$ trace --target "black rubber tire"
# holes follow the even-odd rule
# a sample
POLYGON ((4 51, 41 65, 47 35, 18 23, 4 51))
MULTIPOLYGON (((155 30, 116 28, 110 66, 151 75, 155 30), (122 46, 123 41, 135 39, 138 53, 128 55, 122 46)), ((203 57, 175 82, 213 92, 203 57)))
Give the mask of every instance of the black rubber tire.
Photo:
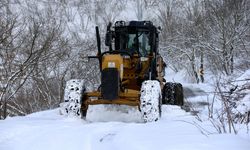
POLYGON ((178 83, 167 82, 164 86, 163 88, 162 97, 162 104, 166 104, 182 106, 184 104, 184 100, 182 84, 178 83))
POLYGON ((159 118, 161 118, 162 114, 162 98, 163 97, 159 98, 159 103, 158 108, 159 106, 159 118))
POLYGON ((178 83, 176 83, 174 87, 175 93, 175 103, 174 104, 179 106, 183 106, 184 103, 184 99, 183 90, 182 84, 178 83))
POLYGON ((87 115, 88 105, 85 104, 85 102, 87 98, 86 94, 83 93, 83 95, 81 101, 81 106, 80 110, 81 118, 85 120, 87 115))
POLYGON ((172 99, 173 94, 171 94, 172 92, 172 83, 171 82, 167 82, 164 86, 163 88, 162 95, 162 104, 169 104, 173 98, 172 99))

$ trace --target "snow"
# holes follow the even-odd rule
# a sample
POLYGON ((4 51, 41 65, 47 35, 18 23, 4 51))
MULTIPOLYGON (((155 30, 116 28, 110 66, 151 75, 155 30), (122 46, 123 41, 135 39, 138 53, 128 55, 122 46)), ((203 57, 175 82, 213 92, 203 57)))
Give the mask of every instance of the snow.
POLYGON ((241 76, 236 79, 238 80, 246 80, 246 79, 250 80, 250 69, 248 70, 247 70, 241 75, 239 75, 241 76))
MULTIPOLYGON (((120 121, 112 117, 126 113, 113 110, 108 110, 110 115, 109 116, 97 115, 93 115, 94 112, 89 112, 92 117, 86 121, 76 118, 71 118, 60 116, 57 109, 36 113, 23 117, 13 117, 0 122, 0 150, 24 150, 28 149, 37 150, 77 150, 82 149, 86 150, 93 149, 93 150, 100 149, 104 150, 113 149, 123 150, 132 149, 140 149, 144 150, 155 149, 182 150, 180 149, 191 150, 212 150, 219 150, 223 149, 232 150, 238 149, 243 150, 249 149, 250 145, 250 140, 235 135, 219 134, 214 134, 210 135, 200 131, 203 129, 196 127, 195 122, 196 119, 188 113, 184 111, 177 106, 164 106, 163 107, 163 113, 160 121, 151 123, 140 123, 140 117, 135 114, 120 118, 120 121), (109 121, 98 120, 100 116, 105 117, 109 121), (126 117, 135 119, 134 122, 128 122, 126 117)), ((103 110, 101 111, 105 112, 105 107, 98 107, 103 110)))
POLYGON ((237 107, 237 111, 241 113, 242 114, 244 114, 250 110, 250 100, 249 102, 250 98, 250 94, 249 94, 245 96, 237 107))
MULTIPOLYGON (((239 71, 229 76, 223 75, 219 75, 221 76, 217 77, 214 76, 215 80, 213 84, 212 82, 211 85, 215 88, 218 81, 220 81, 219 86, 221 90, 224 94, 226 96, 230 96, 229 101, 232 108, 232 112, 237 120, 244 123, 250 121, 248 121, 248 117, 250 110, 250 69, 249 69, 245 71, 239 71)), ((221 99, 219 95, 216 100, 217 100, 217 103, 222 100, 222 97, 221 99)), ((218 107, 216 108, 222 107, 218 104, 214 106, 218 107)), ((218 93, 218 90, 214 89, 214 90, 211 91, 217 91, 218 93)), ((213 94, 209 94, 210 98, 211 101, 211 95, 213 94)))
MULTIPOLYGON (((0 121, 0 150, 25 150, 29 149, 34 150, 77 150, 81 149, 88 150, 108 150, 112 149, 123 150, 150 150, 154 149, 167 150, 221 150, 225 149, 230 150, 249 150, 250 146, 250 135, 248 130, 246 130, 246 125, 235 125, 239 134, 219 134, 208 118, 208 106, 205 102, 210 103, 209 100, 213 99, 213 95, 208 93, 212 88, 209 83, 197 84, 192 84, 186 82, 181 71, 176 73, 167 69, 166 81, 182 82, 185 88, 192 89, 195 95, 189 97, 185 97, 185 101, 191 104, 194 110, 198 111, 198 115, 194 115, 194 111, 187 112, 178 106, 167 105, 163 105, 161 118, 156 122, 144 123, 140 113, 136 107, 112 105, 102 105, 90 106, 88 110, 86 121, 77 117, 61 116, 58 109, 50 110, 31 114, 23 117, 11 117, 0 121)), ((249 94, 243 99, 249 102, 249 94)), ((216 101, 213 107, 218 107, 216 101)))

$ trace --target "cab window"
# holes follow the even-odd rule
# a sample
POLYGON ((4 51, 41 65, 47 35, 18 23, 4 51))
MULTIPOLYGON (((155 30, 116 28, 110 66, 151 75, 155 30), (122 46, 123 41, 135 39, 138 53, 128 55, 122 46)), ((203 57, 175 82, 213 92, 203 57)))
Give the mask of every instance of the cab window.
POLYGON ((125 48, 132 50, 136 50, 138 45, 140 56, 142 56, 143 57, 148 55, 150 52, 149 37, 149 33, 143 32, 138 32, 137 36, 136 34, 128 34, 127 45, 127 47, 125 48), (138 36, 138 40, 137 39, 138 36), (138 43, 136 42, 138 41, 138 43))

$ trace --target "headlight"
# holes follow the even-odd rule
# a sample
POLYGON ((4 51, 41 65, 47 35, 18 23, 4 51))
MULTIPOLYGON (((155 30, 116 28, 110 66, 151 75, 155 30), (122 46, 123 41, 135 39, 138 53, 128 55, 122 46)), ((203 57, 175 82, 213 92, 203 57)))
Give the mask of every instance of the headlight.
POLYGON ((108 68, 115 68, 115 62, 108 62, 108 68))

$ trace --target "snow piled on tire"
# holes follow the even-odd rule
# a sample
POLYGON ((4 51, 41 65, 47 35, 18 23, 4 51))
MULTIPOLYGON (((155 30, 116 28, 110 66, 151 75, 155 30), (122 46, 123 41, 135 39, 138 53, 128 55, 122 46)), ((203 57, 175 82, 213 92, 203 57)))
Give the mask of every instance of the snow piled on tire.
POLYGON ((142 115, 142 120, 143 118, 144 122, 151 122, 159 120, 160 116, 160 111, 161 103, 160 105, 161 95, 161 91, 160 84, 158 81, 154 80, 143 81, 141 88, 141 92, 140 103, 141 101, 140 107, 142 115))
POLYGON ((75 116, 79 117, 81 116, 80 112, 81 104, 82 94, 84 93, 85 89, 84 84, 84 80, 77 79, 74 79, 67 81, 64 93, 64 102, 60 104, 60 114, 68 116, 75 116))

